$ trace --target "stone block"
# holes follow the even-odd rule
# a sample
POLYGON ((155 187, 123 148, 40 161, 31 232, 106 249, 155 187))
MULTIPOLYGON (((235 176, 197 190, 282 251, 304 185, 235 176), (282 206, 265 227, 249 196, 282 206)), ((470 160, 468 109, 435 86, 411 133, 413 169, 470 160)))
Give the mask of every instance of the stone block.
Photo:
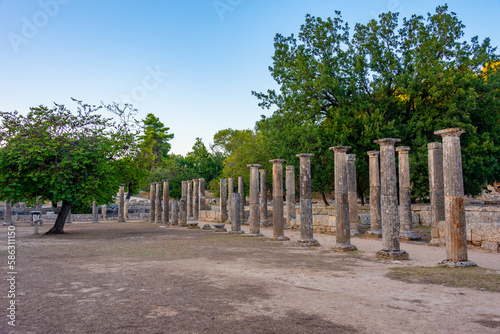
POLYGON ((492 251, 499 252, 499 242, 485 242, 481 244, 481 248, 492 251))
POLYGON ((360 214, 359 217, 360 217, 360 221, 359 223, 360 227, 362 227, 369 228, 371 223, 371 218, 370 214, 360 214))
POLYGON ((420 226, 420 214, 418 213, 413 213, 411 214, 412 220, 412 226, 415 227, 420 226))

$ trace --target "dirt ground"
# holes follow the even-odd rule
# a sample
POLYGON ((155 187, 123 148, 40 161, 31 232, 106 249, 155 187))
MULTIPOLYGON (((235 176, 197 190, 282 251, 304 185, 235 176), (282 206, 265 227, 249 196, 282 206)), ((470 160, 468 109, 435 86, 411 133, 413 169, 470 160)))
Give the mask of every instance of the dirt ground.
MULTIPOLYGON (((55 236, 33 235, 33 228, 25 225, 16 226, 17 257, 16 294, 16 327, 9 326, 5 315, 1 316, 0 333, 500 333, 500 293, 438 285, 412 284, 386 278, 391 267, 420 266, 434 266, 445 257, 445 248, 427 246, 420 243, 403 243, 401 248, 409 252, 411 259, 402 263, 378 262, 374 253, 381 248, 381 240, 351 238, 360 251, 348 254, 329 251, 336 241, 333 235, 314 235, 322 246, 317 248, 302 248, 295 241, 300 237, 297 231, 285 231, 291 242, 274 242, 261 238, 217 234, 208 231, 169 227, 142 222, 102 222, 98 224, 76 222, 65 228, 66 234, 55 236)), ((470 248, 468 257, 479 265, 500 272, 500 254, 470 248)), ((0 232, 3 278, 7 277, 7 227, 1 227, 0 232)), ((1 279, 1 309, 6 315, 8 286, 6 279, 1 279)), ((272 229, 262 228, 263 233, 269 238, 272 234, 272 229)), ((41 233, 52 226, 42 226, 41 233)))

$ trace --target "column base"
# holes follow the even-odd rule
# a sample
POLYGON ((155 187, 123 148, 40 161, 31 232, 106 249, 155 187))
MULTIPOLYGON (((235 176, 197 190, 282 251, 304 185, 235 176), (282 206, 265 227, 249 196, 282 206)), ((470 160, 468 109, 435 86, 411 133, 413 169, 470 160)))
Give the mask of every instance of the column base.
POLYGON ((183 227, 188 227, 188 224, 186 223, 182 223, 178 226, 183 227))
POLYGON ((348 244, 350 245, 342 244, 337 244, 331 248, 332 251, 339 252, 343 252, 356 251, 357 249, 358 248, 354 245, 348 244))
POLYGON ((127 221, 123 220, 118 220, 118 223, 124 223, 127 221))
POLYGON ((402 250, 393 250, 395 251, 387 250, 381 250, 376 253, 376 257, 378 258, 390 260, 409 260, 409 255, 406 251, 402 250))
POLYGON ((320 244, 317 240, 313 239, 300 239, 296 241, 298 242, 300 246, 307 247, 316 247, 320 246, 320 244))
POLYGON ((431 238, 430 242, 426 245, 431 246, 441 246, 439 239, 440 238, 431 238))
POLYGON ((200 229, 200 226, 199 228, 198 223, 188 223, 187 226, 188 224, 188 229, 200 229))
POLYGON ((170 222, 164 222, 161 224, 168 226, 172 225, 171 224, 170 222))
POLYGON ((272 222, 266 221, 262 221, 260 224, 260 226, 265 227, 269 227, 273 225, 272 222))
POLYGON ((208 224, 204 224, 203 228, 201 229, 206 230, 212 230, 212 227, 208 224))
POLYGON ((225 225, 224 223, 220 224, 214 224, 214 227, 213 232, 218 233, 223 232, 227 232, 227 228, 226 230, 225 225))
POLYGON ((416 240, 420 240, 421 238, 422 237, 413 231, 411 230, 409 231, 400 231, 399 239, 402 240, 407 240, 411 241, 416 240))
POLYGON ((229 231, 229 234, 244 234, 244 231, 240 230, 236 231, 229 231))
POLYGON ((370 238, 375 239, 382 238, 382 231, 380 230, 369 230, 363 234, 363 237, 366 238, 370 238))
POLYGON ((438 263, 438 266, 454 268, 463 268, 468 267, 477 266, 476 263, 466 260, 468 261, 457 261, 447 260, 443 260, 438 263))
POLYGON ((245 234, 246 237, 264 237, 264 235, 260 233, 256 233, 251 234, 245 234))
POLYGON ((287 237, 283 236, 280 236, 276 237, 272 237, 267 240, 271 241, 287 241, 291 240, 287 237))

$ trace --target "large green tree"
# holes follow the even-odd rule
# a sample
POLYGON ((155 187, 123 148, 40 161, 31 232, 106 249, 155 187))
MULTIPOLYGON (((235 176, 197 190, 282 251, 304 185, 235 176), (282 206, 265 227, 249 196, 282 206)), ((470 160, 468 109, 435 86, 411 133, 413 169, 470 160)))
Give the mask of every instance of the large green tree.
POLYGON ((143 155, 148 155, 154 164, 151 167, 152 170, 160 163, 163 158, 166 158, 171 148, 170 140, 174 138, 174 134, 169 134, 168 132, 171 128, 165 126, 158 117, 151 113, 149 113, 143 121, 142 119, 143 127, 143 133, 139 138, 141 142, 141 150, 143 155))
POLYGON ((76 104, 76 111, 72 112, 66 106, 58 104, 51 108, 41 106, 30 109, 26 116, 16 112, 0 112, 1 123, 0 132, 0 199, 16 201, 27 200, 33 202, 37 200, 57 202, 62 202, 62 207, 54 225, 47 233, 52 234, 63 233, 64 224, 67 216, 73 205, 89 205, 94 199, 99 204, 112 202, 118 190, 120 169, 116 161, 134 152, 135 135, 133 125, 125 120, 133 109, 129 104, 121 109, 114 105, 104 106, 119 116, 120 121, 114 121, 98 113, 103 106, 90 105, 74 100, 76 104))
POLYGON ((411 161, 413 190, 414 197, 425 197, 428 192, 427 155, 426 144, 439 139, 432 134, 436 130, 449 127, 461 127, 468 131, 463 137, 464 174, 467 194, 477 194, 485 184, 500 179, 499 151, 500 145, 498 128, 500 123, 499 102, 499 74, 495 65, 498 58, 488 39, 479 44, 477 37, 468 42, 462 40, 464 27, 454 13, 449 13, 447 6, 440 6, 425 18, 417 15, 399 22, 398 14, 387 13, 365 25, 357 24, 351 38, 348 25, 344 23, 339 12, 325 20, 308 15, 297 37, 276 35, 274 60, 269 72, 280 86, 279 91, 269 90, 265 93, 252 92, 260 99, 260 107, 276 109, 272 116, 264 118, 257 123, 257 130, 268 138, 269 150, 274 155, 292 161, 295 153, 307 152, 316 154, 313 160, 313 185, 317 191, 325 191, 333 184, 332 155, 327 146, 344 145, 352 146, 350 153, 357 154, 358 192, 362 195, 368 187, 368 158, 365 151, 378 149, 373 140, 385 137, 400 137, 403 145, 412 146, 411 161))

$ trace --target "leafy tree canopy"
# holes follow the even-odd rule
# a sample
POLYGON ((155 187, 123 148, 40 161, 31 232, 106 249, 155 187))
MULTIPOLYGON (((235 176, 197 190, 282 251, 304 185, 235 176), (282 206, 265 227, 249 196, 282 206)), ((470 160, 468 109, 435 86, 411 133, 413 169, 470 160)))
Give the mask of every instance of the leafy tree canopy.
POLYGON ((174 138, 174 134, 167 134, 170 128, 165 126, 153 113, 149 113, 143 121, 143 134, 139 138, 141 142, 141 149, 144 155, 152 155, 152 159, 156 165, 164 158, 167 156, 171 148, 170 140, 174 138))
POLYGON ((134 110, 131 105, 126 105, 122 108, 115 104, 104 106, 89 105, 76 100, 76 111, 72 112, 66 106, 58 104, 51 108, 43 106, 31 108, 29 113, 25 116, 17 112, 0 112, 1 123, 0 132, 0 199, 17 201, 27 200, 32 203, 38 200, 64 203, 53 228, 47 233, 62 234, 66 217, 73 205, 90 204, 95 199, 98 204, 111 203, 118 190, 120 170, 116 161, 126 157, 135 151, 135 137, 134 124, 128 121, 134 110), (102 116, 98 112, 103 107, 119 116, 120 122, 102 116))

